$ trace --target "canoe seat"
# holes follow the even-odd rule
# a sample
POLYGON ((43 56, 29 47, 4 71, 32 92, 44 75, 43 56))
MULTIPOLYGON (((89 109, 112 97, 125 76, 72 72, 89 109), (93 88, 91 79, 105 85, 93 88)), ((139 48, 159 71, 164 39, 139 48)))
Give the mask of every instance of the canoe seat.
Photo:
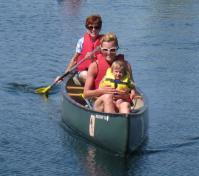
MULTIPOLYGON (((68 91, 68 95, 73 99, 89 109, 92 109, 93 108, 93 104, 91 100, 86 98, 84 98, 83 93, 75 93, 77 92, 73 93, 69 93, 68 91)), ((69 89, 73 87, 67 87, 69 89)))
POLYGON ((79 79, 78 76, 77 72, 72 79, 73 79, 74 84, 78 86, 82 86, 82 84, 79 79))
POLYGON ((85 107, 88 107, 89 109, 93 109, 93 101, 92 103, 91 99, 84 98, 83 93, 82 96, 83 100, 84 99, 86 103, 85 107))

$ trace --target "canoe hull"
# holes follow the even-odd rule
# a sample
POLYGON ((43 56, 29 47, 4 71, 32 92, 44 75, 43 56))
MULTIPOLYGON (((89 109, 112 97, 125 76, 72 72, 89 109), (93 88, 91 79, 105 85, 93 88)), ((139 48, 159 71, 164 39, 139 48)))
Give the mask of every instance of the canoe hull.
POLYGON ((145 139, 147 135, 148 123, 148 114, 146 106, 137 112, 126 115, 127 114, 112 114, 97 112, 84 107, 69 96, 67 96, 67 91, 63 91, 62 108, 62 118, 64 122, 69 127, 77 132, 82 136, 85 137, 94 143, 104 148, 120 155, 125 155, 135 150, 142 144, 145 139))

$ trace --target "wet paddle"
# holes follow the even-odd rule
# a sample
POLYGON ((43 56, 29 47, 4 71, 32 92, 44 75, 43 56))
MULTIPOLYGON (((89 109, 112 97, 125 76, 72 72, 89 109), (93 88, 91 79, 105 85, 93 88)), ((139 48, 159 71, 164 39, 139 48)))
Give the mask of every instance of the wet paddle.
MULTIPOLYGON (((76 69, 80 64, 89 59, 90 59, 89 55, 88 57, 86 57, 83 59, 73 67, 70 69, 72 70, 70 70, 62 75, 63 76, 58 77, 60 78, 58 79, 52 84, 46 87, 41 87, 36 89, 35 92, 35 93, 40 94, 45 94, 47 95, 50 90, 51 89, 61 80, 73 71, 76 70, 76 69)), ((92 55, 97 51, 99 50, 99 47, 96 48, 89 54, 92 55)))

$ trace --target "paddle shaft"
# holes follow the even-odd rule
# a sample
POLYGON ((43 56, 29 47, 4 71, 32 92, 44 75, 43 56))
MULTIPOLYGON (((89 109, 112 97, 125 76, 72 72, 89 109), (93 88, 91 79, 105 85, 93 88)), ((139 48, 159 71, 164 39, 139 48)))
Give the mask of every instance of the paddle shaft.
MULTIPOLYGON (((56 84, 65 77, 73 71, 81 64, 87 60, 91 58, 89 57, 84 57, 84 59, 83 59, 74 66, 71 68, 72 69, 68 71, 59 77, 59 79, 54 82, 51 86, 51 87, 55 85, 56 84)), ((95 53, 95 52, 99 50, 100 47, 96 47, 91 53, 91 55, 95 53)))

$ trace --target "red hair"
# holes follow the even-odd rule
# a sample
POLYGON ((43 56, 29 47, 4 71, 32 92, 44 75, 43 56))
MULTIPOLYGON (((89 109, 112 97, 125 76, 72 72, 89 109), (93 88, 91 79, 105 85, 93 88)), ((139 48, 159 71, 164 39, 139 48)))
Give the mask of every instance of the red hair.
POLYGON ((99 26, 100 30, 102 26, 102 21, 101 16, 96 14, 97 15, 91 15, 87 17, 85 23, 85 27, 88 28, 88 26, 94 24, 98 26, 99 26))

